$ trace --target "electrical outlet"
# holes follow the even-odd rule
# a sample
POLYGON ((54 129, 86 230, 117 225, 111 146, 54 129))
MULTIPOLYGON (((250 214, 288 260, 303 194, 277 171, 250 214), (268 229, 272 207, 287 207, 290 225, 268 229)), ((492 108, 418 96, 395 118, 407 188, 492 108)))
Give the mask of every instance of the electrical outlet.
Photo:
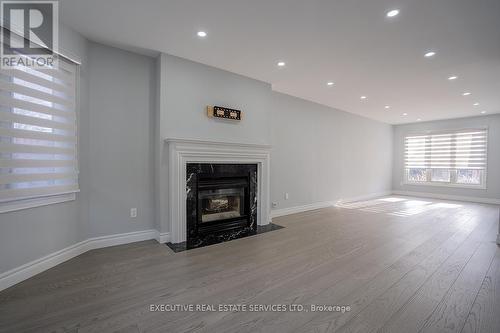
POLYGON ((272 207, 274 208, 278 207, 278 202, 272 202, 272 207))
POLYGON ((284 196, 285 200, 288 200, 289 198, 289 194, 287 191, 284 196))
POLYGON ((131 208, 130 211, 130 217, 132 218, 136 218, 137 216, 137 208, 131 208))

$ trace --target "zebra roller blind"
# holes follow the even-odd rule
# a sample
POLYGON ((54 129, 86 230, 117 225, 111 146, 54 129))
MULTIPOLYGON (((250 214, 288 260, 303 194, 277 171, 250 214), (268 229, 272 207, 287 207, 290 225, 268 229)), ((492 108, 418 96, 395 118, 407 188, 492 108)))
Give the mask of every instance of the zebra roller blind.
POLYGON ((0 69, 0 202, 78 192, 78 182, 76 98, 76 82, 78 65, 60 58, 58 69, 34 69, 26 67, 18 67, 14 69, 0 69))
POLYGON ((419 135, 405 136, 405 166, 408 181, 431 181, 470 184, 478 184, 482 182, 487 165, 487 143, 488 133, 487 129, 472 129, 468 130, 453 131, 419 135))

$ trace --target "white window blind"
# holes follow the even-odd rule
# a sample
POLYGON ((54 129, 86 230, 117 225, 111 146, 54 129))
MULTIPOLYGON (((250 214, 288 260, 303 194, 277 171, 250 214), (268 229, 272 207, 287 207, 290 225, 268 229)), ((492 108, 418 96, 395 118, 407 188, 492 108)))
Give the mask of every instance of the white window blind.
POLYGON ((405 160, 406 180, 410 182, 428 182, 458 184, 473 185, 483 185, 487 162, 487 141, 488 133, 486 129, 472 129, 470 130, 455 131, 409 136, 405 137, 405 160))
POLYGON ((34 69, 26 67, 19 67, 15 69, 0 69, 0 202, 4 202, 70 193, 78 191, 77 133, 76 122, 76 89, 77 65, 60 58, 57 69, 34 69))

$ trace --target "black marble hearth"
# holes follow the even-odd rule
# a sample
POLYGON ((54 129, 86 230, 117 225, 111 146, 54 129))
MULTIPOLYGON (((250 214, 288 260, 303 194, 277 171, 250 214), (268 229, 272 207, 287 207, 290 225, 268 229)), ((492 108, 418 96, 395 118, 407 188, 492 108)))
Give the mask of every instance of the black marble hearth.
MULTIPOLYGON (((282 229, 285 227, 273 223, 269 223, 269 224, 261 226, 259 225, 257 226, 257 230, 256 235, 276 230, 282 229)), ((169 242, 165 244, 176 253, 181 252, 188 250, 187 246, 187 242, 185 242, 174 244, 169 242)))
POLYGON ((187 210, 187 239, 185 247, 188 249, 195 248, 256 234, 257 230, 257 164, 224 164, 188 163, 186 172, 187 210))

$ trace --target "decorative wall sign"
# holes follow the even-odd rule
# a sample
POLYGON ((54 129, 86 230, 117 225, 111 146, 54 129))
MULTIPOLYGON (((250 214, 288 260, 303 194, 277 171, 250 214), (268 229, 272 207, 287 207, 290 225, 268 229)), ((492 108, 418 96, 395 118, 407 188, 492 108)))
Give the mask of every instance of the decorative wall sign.
POLYGON ((207 106, 207 115, 210 117, 216 118, 220 118, 232 120, 241 120, 242 115, 242 111, 218 106, 207 106))

